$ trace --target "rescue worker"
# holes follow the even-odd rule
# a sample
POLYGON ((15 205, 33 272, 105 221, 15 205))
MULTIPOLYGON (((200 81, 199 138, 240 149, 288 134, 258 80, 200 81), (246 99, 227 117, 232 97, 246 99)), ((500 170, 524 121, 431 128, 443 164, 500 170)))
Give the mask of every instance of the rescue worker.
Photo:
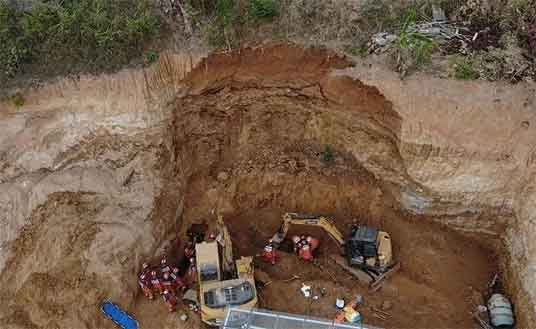
POLYGON ((177 298, 168 290, 164 290, 163 294, 163 298, 165 302, 168 306, 169 312, 173 312, 175 309, 176 304, 177 306, 177 298))
POLYGON ((296 236, 294 236, 293 235, 292 240, 294 244, 294 251, 297 255, 302 246, 300 237, 296 236))
POLYGON ((192 242, 188 242, 184 250, 184 256, 188 259, 193 258, 195 255, 195 247, 193 243, 192 242))
POLYGON ((210 233, 208 237, 208 242, 212 242, 212 241, 216 240, 216 235, 214 233, 210 233))
POLYGON ((174 267, 170 276, 173 281, 175 286, 175 290, 178 291, 184 292, 187 288, 185 281, 180 277, 178 268, 174 267))
POLYGON ((317 239, 310 236, 307 236, 306 240, 308 245, 310 246, 311 252, 314 252, 317 248, 319 245, 320 241, 317 239))
POLYGON ((153 289, 156 289, 161 295, 163 292, 163 287, 161 282, 157 275, 157 272, 155 271, 151 271, 151 285, 153 289))
POLYGON ((300 258, 305 260, 308 261, 313 261, 314 257, 310 246, 307 244, 303 246, 302 246, 300 250, 299 249, 299 254, 298 254, 300 258))
POLYGON ((264 247, 263 253, 262 255, 265 260, 265 261, 269 262, 273 265, 275 265, 277 256, 275 248, 274 248, 272 239, 270 239, 268 244, 264 247))
POLYGON ((171 272, 171 268, 170 267, 167 263, 167 258, 165 255, 161 260, 161 273, 169 273, 171 272))
POLYGON ((169 291, 174 292, 174 281, 171 279, 169 271, 162 274, 164 275, 163 276, 161 282, 164 291, 169 291))
POLYGON ((190 258, 190 263, 187 274, 189 284, 190 283, 195 283, 197 280, 197 271, 196 267, 195 260, 194 258, 190 258))
POLYGON ((138 282, 138 283, 144 294, 147 298, 151 300, 155 298, 154 297, 151 287, 151 283, 148 276, 147 276, 145 272, 142 272, 139 277, 138 282))

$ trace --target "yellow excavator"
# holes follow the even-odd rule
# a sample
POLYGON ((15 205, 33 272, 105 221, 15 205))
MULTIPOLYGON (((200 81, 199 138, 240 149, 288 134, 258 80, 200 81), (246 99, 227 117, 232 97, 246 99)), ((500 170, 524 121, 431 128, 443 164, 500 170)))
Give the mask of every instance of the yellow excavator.
POLYGON ((220 234, 217 238, 217 241, 197 243, 195 246, 196 250, 196 263, 198 272, 199 292, 199 298, 202 321, 211 326, 222 326, 226 314, 229 307, 237 307, 242 309, 249 310, 256 307, 258 300, 254 278, 253 257, 242 257, 235 261, 232 252, 232 244, 229 233, 220 215, 217 222, 220 234), (224 280, 224 272, 234 272, 233 279, 224 280))
POLYGON ((394 261, 392 253, 392 248, 390 236, 388 233, 369 226, 359 225, 354 225, 347 239, 346 240, 331 219, 321 216, 293 213, 285 213, 283 216, 283 221, 279 229, 271 239, 274 245, 277 249, 285 239, 291 225, 305 225, 321 227, 330 235, 340 248, 341 253, 344 257, 338 255, 334 255, 335 262, 351 274, 355 276, 361 281, 368 283, 373 288, 378 287, 382 280, 389 276, 399 268, 399 264, 394 261))

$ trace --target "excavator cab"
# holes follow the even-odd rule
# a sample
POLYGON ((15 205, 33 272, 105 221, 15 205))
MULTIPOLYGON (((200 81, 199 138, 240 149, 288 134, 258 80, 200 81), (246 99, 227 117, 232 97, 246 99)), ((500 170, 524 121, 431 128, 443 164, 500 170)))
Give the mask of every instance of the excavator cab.
POLYGON ((352 229, 350 235, 346 241, 345 246, 345 253, 349 264, 355 266, 377 271, 379 272, 383 272, 387 270, 392 261, 391 241, 388 233, 384 232, 372 227, 360 225, 355 225, 352 229))

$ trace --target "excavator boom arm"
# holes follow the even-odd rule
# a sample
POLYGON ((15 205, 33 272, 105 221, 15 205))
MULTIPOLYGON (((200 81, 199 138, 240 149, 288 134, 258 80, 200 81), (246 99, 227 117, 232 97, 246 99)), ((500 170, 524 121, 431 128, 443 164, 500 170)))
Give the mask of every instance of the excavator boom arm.
POLYGON ((302 225, 317 226, 323 228, 338 244, 341 248, 344 245, 345 241, 343 236, 334 224, 332 220, 322 216, 312 216, 293 213, 286 213, 283 217, 283 222, 280 228, 277 232, 272 239, 276 244, 280 244, 285 238, 289 229, 290 225, 302 225))

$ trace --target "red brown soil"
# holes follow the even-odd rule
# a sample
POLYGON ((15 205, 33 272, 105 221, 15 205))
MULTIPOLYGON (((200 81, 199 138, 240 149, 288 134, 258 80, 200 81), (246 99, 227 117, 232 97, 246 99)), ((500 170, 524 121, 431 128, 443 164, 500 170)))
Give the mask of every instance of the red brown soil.
MULTIPOLYGON (((497 267, 489 251, 471 241, 437 225, 426 223, 425 219, 411 218, 385 207, 379 210, 387 224, 379 227, 390 232, 395 244, 395 256, 401 263, 401 270, 385 282, 381 290, 373 293, 334 263, 330 256, 338 253, 338 248, 326 233, 316 228, 306 229, 292 228, 288 235, 308 233, 323 240, 317 257, 324 269, 298 259, 294 254, 280 252, 281 260, 274 266, 257 258, 257 269, 267 274, 272 283, 258 291, 261 296, 261 307, 286 312, 332 318, 335 314, 335 298, 342 297, 349 302, 358 294, 365 296, 365 304, 360 309, 367 324, 390 328, 469 328, 475 325, 468 312, 473 309, 473 297, 481 294, 497 267), (391 317, 385 321, 375 318, 370 310, 370 306, 379 306, 385 301, 392 301, 391 317), (302 283, 311 284, 317 296, 321 288, 327 288, 328 294, 316 301, 305 299, 299 290, 302 283), (289 282, 282 282, 297 274, 302 279, 289 282)), ((260 252, 269 235, 277 230, 281 212, 268 209, 258 209, 227 219, 239 255, 254 255, 260 252)), ((345 225, 338 225, 342 232, 346 232, 345 225)), ((337 224, 341 218, 336 216, 337 224)))
POLYGON ((275 46, 266 48, 244 49, 239 53, 215 55, 203 61, 185 80, 187 89, 177 102, 171 131, 177 165, 166 190, 184 189, 184 207, 180 231, 184 233, 189 224, 203 221, 214 222, 213 210, 222 212, 229 226, 236 250, 235 255, 256 255, 276 230, 285 211, 307 212, 327 215, 333 218, 342 232, 347 232, 354 218, 389 232, 394 243, 394 255, 401 263, 401 270, 384 284, 380 291, 371 293, 329 259, 338 249, 325 233, 317 229, 303 230, 323 239, 318 256, 323 270, 310 263, 301 262, 292 255, 284 253, 276 266, 257 261, 258 275, 273 283, 259 290, 261 307, 287 312, 333 318, 335 297, 344 297, 349 301, 359 294, 365 296, 365 306, 361 309, 366 323, 389 328, 467 328, 475 326, 471 315, 475 297, 481 294, 497 269, 494 253, 480 244, 434 223, 428 218, 407 214, 401 210, 395 196, 400 192, 393 181, 403 184, 408 181, 398 148, 401 119, 390 103, 375 89, 346 77, 329 76, 330 70, 349 66, 346 61, 328 52, 289 46, 275 46), (299 292, 302 282, 312 284, 317 294, 320 288, 327 288, 328 295, 310 303, 299 292), (369 308, 385 301, 392 302, 391 316, 386 321, 375 318, 369 308), (333 160, 325 161, 325 145, 333 148, 333 160), (282 282, 298 274, 301 280, 282 282))

